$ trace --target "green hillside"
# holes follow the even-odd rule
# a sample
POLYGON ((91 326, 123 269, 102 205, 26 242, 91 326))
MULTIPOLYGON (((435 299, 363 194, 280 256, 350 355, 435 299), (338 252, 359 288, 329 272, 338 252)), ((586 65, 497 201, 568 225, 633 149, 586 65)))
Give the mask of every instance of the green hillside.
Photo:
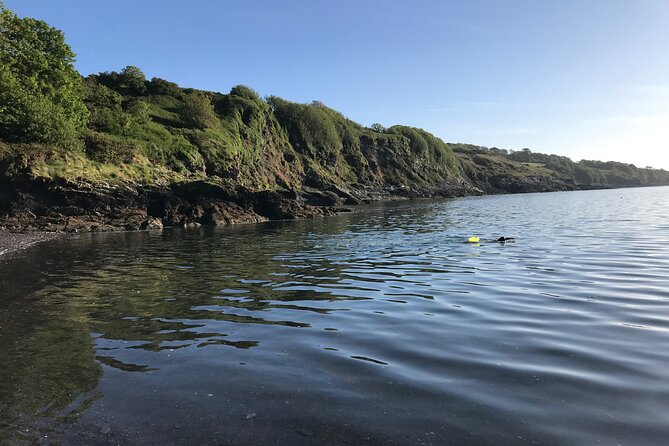
POLYGON ((575 163, 563 156, 535 154, 530 151, 513 152, 459 144, 448 144, 424 130, 398 125, 386 129, 379 125, 365 127, 320 103, 299 104, 276 97, 261 98, 249 87, 235 86, 226 94, 184 88, 161 78, 146 79, 140 68, 129 66, 118 72, 107 72, 82 77, 73 67, 74 55, 61 32, 36 19, 20 18, 0 5, 0 175, 106 183, 165 184, 203 179, 225 186, 243 187, 252 190, 382 190, 404 195, 425 195, 438 190, 451 194, 513 192, 669 184, 669 175, 665 170, 642 169, 621 163, 586 161, 575 163))

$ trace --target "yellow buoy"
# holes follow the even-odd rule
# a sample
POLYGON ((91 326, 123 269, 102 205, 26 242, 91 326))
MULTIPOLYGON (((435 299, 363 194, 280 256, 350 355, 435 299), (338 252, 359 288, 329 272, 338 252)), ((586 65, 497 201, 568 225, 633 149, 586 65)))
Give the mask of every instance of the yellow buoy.
POLYGON ((480 242, 480 238, 475 236, 471 236, 473 237, 469 237, 468 240, 469 243, 478 243, 480 242))

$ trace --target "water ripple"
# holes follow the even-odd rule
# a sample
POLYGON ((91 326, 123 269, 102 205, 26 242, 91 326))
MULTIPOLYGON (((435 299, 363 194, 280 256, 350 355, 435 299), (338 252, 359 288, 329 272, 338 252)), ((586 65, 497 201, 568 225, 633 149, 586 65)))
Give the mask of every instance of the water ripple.
POLYGON ((88 235, 41 244, 1 264, 0 340, 0 441, 55 435, 66 443, 102 428, 132 436, 139 443, 205 442, 270 444, 278 437, 291 444, 305 439, 286 437, 286 430, 316 432, 314 444, 373 441, 383 444, 593 444, 662 444, 669 436, 669 229, 664 220, 669 210, 668 188, 572 193, 536 194, 380 205, 359 213, 330 219, 196 231, 88 235), (516 236, 516 243, 495 243, 499 235, 516 236), (474 245, 462 242, 472 235, 481 235, 482 243, 474 245), (225 426, 214 436, 211 425, 225 426))

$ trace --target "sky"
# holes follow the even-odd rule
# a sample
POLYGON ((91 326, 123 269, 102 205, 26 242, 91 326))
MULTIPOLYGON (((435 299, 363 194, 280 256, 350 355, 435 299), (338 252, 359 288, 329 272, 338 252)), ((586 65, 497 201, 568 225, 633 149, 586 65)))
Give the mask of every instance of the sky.
POLYGON ((321 101, 361 124, 408 125, 423 128, 449 142, 463 142, 492 147, 566 155, 575 160, 586 159, 611 160, 669 169, 669 0, 574 0, 548 1, 520 0, 411 0, 140 0, 93 1, 89 0, 3 0, 18 15, 39 18, 64 31, 68 42, 77 55, 76 67, 83 75, 121 69, 128 64, 140 67, 149 78, 157 76, 188 87, 224 92, 241 83, 263 95, 275 95, 298 102, 321 101))

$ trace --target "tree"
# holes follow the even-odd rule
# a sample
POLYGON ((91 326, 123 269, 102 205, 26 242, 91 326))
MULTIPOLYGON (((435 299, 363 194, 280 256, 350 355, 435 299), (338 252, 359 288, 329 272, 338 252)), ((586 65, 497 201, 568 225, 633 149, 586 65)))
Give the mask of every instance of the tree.
POLYGON ((88 119, 88 112, 83 102, 82 79, 73 66, 75 55, 66 43, 62 32, 41 21, 30 18, 20 18, 0 3, 0 139, 10 142, 26 142, 45 143, 63 146, 74 144, 82 135, 88 119))
POLYGON ((181 94, 181 90, 176 83, 170 82, 160 78, 155 77, 151 79, 151 80, 148 86, 149 93, 153 94, 162 95, 166 95, 176 97, 181 94))
POLYGON ((204 94, 200 93, 191 93, 184 96, 183 105, 181 109, 181 115, 184 123, 190 127, 202 129, 209 127, 215 123, 217 118, 210 98, 204 94))
POLYGON ((369 128, 373 131, 380 133, 385 133, 387 129, 382 125, 378 123, 373 123, 369 128))
POLYGON ((126 89, 132 94, 138 95, 142 95, 147 91, 146 79, 144 74, 141 69, 135 66, 126 66, 121 72, 121 81, 126 89))
POLYGON ((120 73, 115 71, 107 72, 102 72, 95 76, 99 83, 111 89, 119 92, 123 94, 132 95, 136 96, 145 94, 147 90, 147 82, 144 74, 141 69, 135 66, 126 66, 120 73))
POLYGON ((90 76, 84 80, 84 101, 89 110, 90 116, 88 125, 93 130, 117 134, 122 134, 130 122, 130 117, 122 110, 122 96, 106 86, 98 82, 98 76, 90 76))

